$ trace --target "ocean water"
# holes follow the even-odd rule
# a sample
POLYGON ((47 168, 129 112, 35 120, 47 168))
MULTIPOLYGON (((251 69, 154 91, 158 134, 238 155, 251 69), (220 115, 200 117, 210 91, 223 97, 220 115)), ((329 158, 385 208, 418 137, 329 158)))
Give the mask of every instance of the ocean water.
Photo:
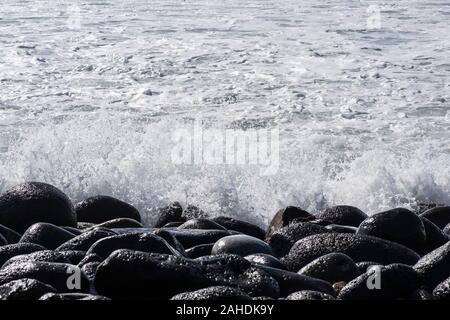
POLYGON ((155 209, 174 200, 199 206, 212 215, 224 214, 265 225, 280 206, 297 205, 312 212, 337 204, 355 205, 370 214, 396 206, 412 208, 419 202, 450 203, 450 2, 442 0, 357 1, 353 0, 258 0, 188 1, 160 0, 12 1, 0 0, 0 192, 22 181, 46 181, 62 189, 75 201, 97 194, 109 194, 138 206, 148 224, 155 220, 155 209), (279 142, 276 172, 264 176, 259 165, 207 163, 178 164, 173 162, 174 132, 189 132, 197 122, 206 133, 227 128, 240 132, 277 130, 279 142))

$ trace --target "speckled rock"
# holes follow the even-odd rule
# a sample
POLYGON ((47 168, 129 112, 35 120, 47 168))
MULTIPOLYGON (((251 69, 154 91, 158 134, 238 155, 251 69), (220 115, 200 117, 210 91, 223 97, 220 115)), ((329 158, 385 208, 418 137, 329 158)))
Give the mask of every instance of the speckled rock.
POLYGON ((34 279, 22 278, 24 279, 15 280, 6 283, 0 286, 0 300, 37 300, 43 295, 47 293, 55 293, 56 289, 49 285, 34 279))
POLYGON ((214 243, 218 240, 224 237, 228 236, 232 234, 230 231, 218 230, 213 230, 191 229, 165 229, 169 232, 181 243, 184 248, 190 248, 202 244, 214 243))
POLYGON ((177 202, 174 202, 159 210, 159 216, 154 226, 158 228, 162 227, 169 223, 175 222, 182 223, 186 221, 186 218, 181 216, 183 211, 181 204, 177 202))
POLYGON ((28 228, 24 233, 21 238, 19 242, 22 243, 33 243, 41 245, 49 249, 54 250, 63 243, 75 237, 75 235, 64 229, 55 225, 48 223, 35 223, 28 228))
POLYGON ((90 262, 83 264, 83 266, 81 268, 82 271, 91 282, 94 280, 97 269, 101 262, 90 262))
POLYGON ((414 269, 420 274, 424 276, 425 282, 429 287, 431 289, 439 283, 445 279, 450 276, 450 242, 447 243, 424 256, 414 265, 414 269))
POLYGON ((220 239, 215 243, 212 249, 211 254, 234 254, 242 256, 246 256, 252 254, 260 253, 269 254, 269 255, 273 254, 272 249, 268 244, 261 240, 247 235, 231 235, 220 239))
POLYGON ((254 264, 263 265, 267 266, 284 270, 286 270, 286 267, 282 264, 280 260, 271 255, 259 253, 258 254, 254 254, 246 256, 245 259, 254 264))
POLYGON ((324 280, 330 283, 335 283, 340 281, 344 281, 348 282, 359 276, 360 274, 358 267, 352 259, 346 255, 341 253, 331 253, 320 257, 311 262, 297 272, 300 274, 324 280))
POLYGON ((39 251, 28 254, 18 255, 13 257, 4 263, 2 267, 3 268, 11 264, 21 262, 25 262, 38 261, 43 262, 66 263, 70 263, 66 256, 61 252, 54 251, 50 250, 42 250, 44 251, 39 251))
POLYGON ((321 292, 309 290, 305 290, 301 291, 295 292, 289 295, 286 299, 289 300, 336 300, 334 299, 336 298, 331 295, 321 292))
POLYGON ((182 217, 183 217, 187 220, 189 220, 199 218, 207 218, 207 213, 198 207, 194 205, 189 205, 183 210, 182 217))
POLYGON ((356 233, 358 229, 357 227, 341 225, 334 224, 330 224, 326 226, 325 227, 325 228, 333 232, 342 233, 356 233))
POLYGON ((368 217, 365 213, 356 207, 343 205, 339 205, 327 209, 317 215, 317 218, 325 220, 333 224, 343 225, 357 227, 361 224, 360 223, 368 217))
POLYGON ((62 244, 55 250, 60 251, 65 251, 69 250, 82 251, 86 251, 97 241, 104 238, 111 236, 116 235, 116 233, 109 229, 101 228, 97 228, 90 231, 88 231, 78 236, 77 236, 62 244))
POLYGON ((448 236, 450 236, 450 223, 448 224, 447 225, 443 230, 443 233, 447 235, 448 236))
POLYGON ((15 244, 5 245, 0 247, 0 267, 8 260, 16 256, 26 254, 32 253, 38 251, 46 250, 47 249, 37 244, 23 243, 17 243, 19 244, 15 244))
POLYGON ((251 300, 251 297, 242 291, 238 289, 230 287, 224 286, 214 286, 194 291, 181 293, 176 295, 171 298, 171 300, 205 300, 212 301, 216 300, 225 301, 229 300, 233 301, 238 300, 251 300))
POLYGON ((42 296, 41 296, 39 300, 52 300, 61 301, 92 300, 110 300, 109 298, 102 296, 89 294, 77 293, 69 293, 59 294, 53 293, 49 293, 42 296))
POLYGON ((215 222, 223 226, 228 230, 232 230, 263 240, 265 236, 265 231, 256 225, 248 222, 236 219, 229 217, 222 216, 218 216, 211 219, 215 222))
POLYGON ((197 229, 216 230, 228 230, 219 224, 209 219, 203 218, 195 218, 197 219, 192 219, 187 221, 178 227, 178 229, 197 229))
POLYGON ((373 261, 363 261, 356 263, 356 264, 361 274, 367 272, 370 267, 377 265, 381 266, 381 264, 373 261))
POLYGON ((442 229, 448 224, 450 223, 450 206, 445 206, 447 207, 436 207, 428 210, 421 214, 420 216, 426 218, 442 229))
POLYGON ((443 281, 439 284, 437 285, 433 291, 433 295, 436 299, 441 300, 450 300, 450 277, 449 277, 443 281))
POLYGON ((108 196, 99 195, 99 196, 90 197, 76 204, 75 209, 78 221, 95 223, 97 224, 119 218, 129 218, 141 222, 141 218, 138 210, 131 205, 118 199, 108 196))
POLYGON ((6 240, 8 244, 13 244, 19 242, 21 235, 15 231, 7 227, 0 224, 0 235, 2 235, 6 240))
POLYGON ((294 206, 289 206, 279 210, 272 219, 267 230, 265 237, 266 239, 270 238, 273 233, 281 228, 293 223, 307 222, 308 221, 315 220, 314 216, 306 211, 294 206))

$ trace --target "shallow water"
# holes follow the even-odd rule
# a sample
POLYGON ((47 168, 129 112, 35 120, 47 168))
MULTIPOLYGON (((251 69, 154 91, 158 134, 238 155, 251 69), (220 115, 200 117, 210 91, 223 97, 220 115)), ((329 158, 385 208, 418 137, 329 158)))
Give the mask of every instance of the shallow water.
POLYGON ((113 195, 136 205, 150 223, 154 218, 154 209, 172 200, 196 204, 212 214, 227 214, 264 224, 280 206, 297 205, 313 212, 335 204, 352 204, 371 214, 394 206, 413 207, 419 200, 450 204, 450 22, 450 3, 446 1, 369 1, 333 0, 318 2, 313 0, 243 1, 99 1, 0 1, 0 191, 25 180, 47 181, 61 188, 75 201, 98 193, 113 195), (262 175, 259 165, 208 164, 178 165, 172 161, 173 133, 181 129, 192 130, 193 121, 201 122, 205 132, 227 128, 238 130, 279 130, 279 167, 274 175, 262 175))

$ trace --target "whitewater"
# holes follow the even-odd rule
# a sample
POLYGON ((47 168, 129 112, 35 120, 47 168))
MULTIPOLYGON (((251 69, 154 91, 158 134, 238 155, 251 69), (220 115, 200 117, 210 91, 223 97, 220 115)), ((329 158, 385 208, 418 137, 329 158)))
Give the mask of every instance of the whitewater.
POLYGON ((179 1, 168 0, 90 1, 0 1, 0 192, 22 181, 42 181, 55 185, 76 201, 98 194, 111 195, 137 206, 148 225, 154 221, 156 209, 172 201, 196 205, 212 215, 224 214, 265 225, 279 208, 293 204, 313 212, 338 204, 355 205, 369 214, 395 207, 413 208, 423 201, 450 205, 450 3, 446 1, 267 0, 179 1), (195 122, 202 124, 204 131, 226 128, 236 130, 279 130, 279 167, 273 175, 261 175, 258 165, 194 163, 180 164, 172 162, 173 133, 180 129, 189 130, 195 122))

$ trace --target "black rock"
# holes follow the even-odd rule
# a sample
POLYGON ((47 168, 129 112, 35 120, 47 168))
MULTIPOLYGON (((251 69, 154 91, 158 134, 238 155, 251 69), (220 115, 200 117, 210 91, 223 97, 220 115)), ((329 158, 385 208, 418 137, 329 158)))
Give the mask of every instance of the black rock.
POLYGON ((28 228, 24 233, 21 238, 19 242, 22 243, 33 243, 41 245, 49 249, 54 250, 63 243, 75 237, 75 235, 64 229, 55 225, 48 223, 35 223, 28 228))
POLYGON ((361 274, 367 272, 370 267, 378 265, 381 266, 381 264, 376 262, 370 261, 363 261, 356 263, 357 266, 359 271, 361 274))
POLYGON ((379 300, 394 299, 411 293, 422 285, 422 277, 410 266, 402 264, 390 264, 392 265, 374 267, 365 273, 348 283, 339 293, 339 299, 348 300, 379 300))
POLYGON ((406 300, 425 301, 434 300, 434 298, 432 294, 426 290, 422 289, 418 289, 414 291, 404 299, 406 300))
POLYGON ((21 235, 15 231, 7 227, 0 224, 0 235, 2 235, 6 240, 8 244, 13 244, 19 242, 21 235))
POLYGON ((334 224, 330 224, 326 226, 325 227, 325 228, 333 232, 342 233, 353 233, 353 234, 357 232, 358 228, 351 226, 340 225, 334 224))
POLYGON ((447 243, 424 256, 414 265, 414 269, 425 278, 425 282, 429 287, 431 289, 439 283, 445 279, 450 276, 450 242, 447 243))
POLYGON ((0 223, 18 232, 23 232, 31 225, 38 222, 46 222, 61 226, 76 226, 76 217, 73 206, 70 200, 62 191, 51 185, 38 182, 28 182, 16 186, 10 189, 0 196, 0 223))
POLYGON ((185 222, 183 221, 173 221, 175 222, 170 222, 164 225, 162 228, 176 228, 183 224, 185 222))
POLYGON ((433 223, 424 217, 420 217, 425 227, 426 239, 424 244, 417 252, 421 254, 426 254, 443 245, 450 240, 450 238, 437 226, 433 223))
POLYGON ((0 300, 37 300, 43 295, 47 293, 55 293, 56 289, 49 285, 34 279, 22 278, 24 279, 14 280, 4 284, 0 286, 0 300))
POLYGON ((273 233, 281 228, 293 223, 305 222, 315 220, 315 217, 311 214, 297 207, 291 206, 287 207, 279 210, 272 219, 267 230, 265 237, 267 240, 273 233))
POLYGON ((85 232, 78 236, 77 236, 62 244, 55 250, 60 251, 66 251, 70 250, 75 251, 86 251, 97 241, 104 238, 115 235, 117 234, 113 231, 108 229, 102 228, 97 228, 90 231, 85 232))
POLYGON ((8 242, 6 238, 2 235, 0 233, 0 247, 8 244, 8 242))
POLYGON ((85 222, 77 222, 77 226, 76 228, 81 231, 85 231, 92 228, 93 227, 97 226, 96 225, 95 223, 85 222))
POLYGON ((42 262, 65 263, 70 263, 66 256, 61 252, 54 251, 50 250, 42 250, 44 251, 39 251, 28 254, 19 255, 11 258, 3 264, 2 268, 6 267, 9 265, 21 262, 36 262, 34 261, 42 262))
POLYGON ((86 264, 96 262, 96 263, 100 263, 103 262, 104 259, 100 256, 96 254, 86 254, 84 258, 78 263, 78 267, 82 267, 86 264))
POLYGON ((141 218, 138 210, 130 204, 109 196, 94 196, 76 204, 75 209, 78 221, 95 223, 97 224, 119 218, 129 218, 141 222, 141 218))
POLYGON ((436 287, 433 291, 433 295, 436 299, 441 300, 450 300, 450 277, 449 277, 446 279, 438 285, 436 287))
POLYGON ((83 230, 81 230, 75 227, 64 227, 62 228, 69 232, 73 234, 75 236, 77 236, 83 233, 83 230))
POLYGON ((69 287, 68 284, 72 285, 71 276, 75 276, 74 272, 77 272, 77 267, 69 264, 61 263, 38 262, 34 261, 35 262, 22 262, 11 264, 1 269, 0 270, 0 286, 11 281, 27 278, 35 279, 52 286, 59 292, 65 292, 78 291, 87 292, 89 289, 89 282, 85 275, 80 270, 80 289, 69 287))
POLYGON ((234 254, 242 256, 246 256, 251 254, 262 253, 271 255, 273 254, 272 249, 268 244, 261 240, 247 235, 229 235, 231 236, 224 237, 218 240, 214 245, 212 249, 211 254, 234 254))
POLYGON ((154 229, 156 230, 152 231, 153 234, 162 238, 173 248, 178 251, 178 252, 184 256, 186 256, 186 253, 184 247, 173 234, 163 229, 154 229))
POLYGON ((207 218, 207 213, 202 210, 198 207, 193 205, 188 205, 184 210, 182 216, 183 217, 187 220, 189 220, 199 218, 207 218))
POLYGON ((357 234, 373 236, 402 244, 415 251, 419 251, 424 246, 426 238, 425 229, 423 222, 416 214, 409 210, 402 208, 398 208, 375 214, 363 221, 358 228, 357 234))
POLYGON ((424 217, 425 217, 436 225, 441 229, 444 229, 446 225, 450 223, 450 206, 445 206, 447 207, 436 207, 426 211, 419 216, 424 217))
POLYGON ((171 300, 205 300, 212 301, 216 300, 225 301, 229 300, 233 301, 238 300, 251 300, 251 297, 242 291, 238 289, 230 287, 224 286, 214 286, 194 291, 181 293, 176 295, 171 298, 171 300))
POLYGON ((47 300, 64 301, 68 301, 89 300, 110 300, 109 298, 97 295, 78 293, 69 293, 59 294, 53 293, 49 293, 40 297, 39 300, 47 300))
POLYGON ((292 293, 285 299, 289 300, 336 300, 334 299, 336 298, 331 295, 321 292, 309 290, 302 290, 304 291, 300 291, 292 293))
POLYGON ((192 259, 198 258, 204 256, 211 255, 211 252, 214 245, 214 243, 210 243, 212 244, 203 244, 195 246, 186 250, 186 256, 192 259))
POLYGON ((75 265, 81 262, 85 257, 86 253, 85 251, 73 250, 68 250, 66 251, 57 251, 61 254, 68 259, 69 263, 75 265))
POLYGON ((136 220, 129 218, 119 218, 111 220, 110 220, 96 225, 90 228, 94 228, 99 227, 112 229, 117 228, 142 228, 144 227, 141 223, 136 220))
POLYGON ((365 213, 356 207, 343 205, 339 205, 327 209, 317 215, 318 218, 325 220, 333 224, 343 225, 348 226, 358 227, 362 221, 369 217, 365 213))
POLYGON ((320 225, 315 224, 307 222, 305 223, 294 223, 288 226, 281 228, 274 232, 273 232, 271 236, 266 239, 266 241, 272 248, 275 256, 282 257, 289 253, 291 248, 298 240, 302 239, 311 235, 325 233, 331 233, 331 231, 320 225))
POLYGON ((197 219, 192 219, 187 221, 178 227, 178 229, 197 229, 216 230, 228 230, 219 224, 209 219, 203 218, 195 218, 197 219))
POLYGON ((343 281, 348 282, 359 276, 360 274, 358 267, 352 259, 346 255, 341 253, 330 253, 316 259, 298 271, 299 274, 323 280, 332 284, 338 282, 343 281))
POLYGON ((223 216, 219 216, 212 219, 215 222, 223 226, 228 230, 232 230, 263 240, 265 236, 265 231, 259 227, 251 223, 244 221, 228 217, 223 216))
POLYGON ((254 254, 246 256, 245 259, 254 264, 267 266, 284 270, 286 270, 286 267, 282 264, 280 260, 271 255, 260 253, 256 254, 254 254))
POLYGON ((183 222, 187 220, 182 216, 183 209, 179 202, 174 202, 165 207, 160 209, 159 212, 159 217, 156 223, 155 222, 155 227, 158 228, 162 227, 169 223, 176 222, 183 222))
POLYGON ((289 270, 293 271, 297 271, 315 259, 328 253, 339 252, 346 254, 356 262, 367 261, 374 261, 383 265, 393 263, 403 263, 412 265, 419 260, 419 255, 413 251, 402 245, 375 237, 361 235, 338 233, 331 233, 327 234, 319 234, 310 236, 300 240, 294 244, 289 253, 282 260, 289 270))
POLYGON ((448 224, 447 225, 443 230, 443 233, 447 235, 448 236, 450 236, 450 223, 448 224))
POLYGON ((15 244, 5 245, 1 247, 0 248, 0 267, 8 260, 15 256, 32 253, 38 251, 46 250, 47 249, 37 244, 21 243, 17 243, 19 244, 15 244))
POLYGON ((229 231, 219 230, 213 230, 191 229, 165 229, 170 233, 181 243, 184 248, 190 248, 202 244, 214 243, 221 238, 233 234, 229 231))

